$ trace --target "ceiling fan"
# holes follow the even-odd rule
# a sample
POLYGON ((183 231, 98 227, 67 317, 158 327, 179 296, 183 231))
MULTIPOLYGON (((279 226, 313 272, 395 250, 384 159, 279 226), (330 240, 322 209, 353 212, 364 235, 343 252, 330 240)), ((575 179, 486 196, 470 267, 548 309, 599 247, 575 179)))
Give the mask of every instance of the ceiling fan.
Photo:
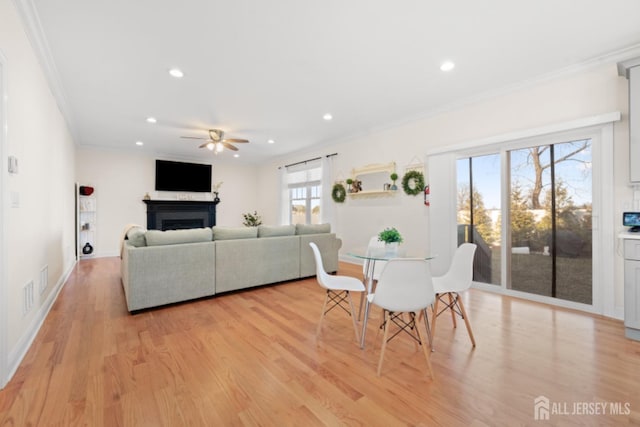
POLYGON ((181 138, 190 139, 196 139, 205 140, 205 142, 198 147, 201 148, 206 148, 212 151, 216 154, 223 151, 226 148, 233 151, 238 151, 238 148, 231 143, 247 143, 250 141, 246 139, 230 138, 224 138, 224 131, 217 129, 208 129, 208 137, 203 137, 181 136, 181 138))

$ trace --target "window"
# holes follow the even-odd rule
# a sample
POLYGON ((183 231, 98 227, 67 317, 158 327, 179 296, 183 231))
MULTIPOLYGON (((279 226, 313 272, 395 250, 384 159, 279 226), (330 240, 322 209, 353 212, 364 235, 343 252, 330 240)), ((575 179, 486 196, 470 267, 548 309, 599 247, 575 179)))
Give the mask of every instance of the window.
POLYGON ((319 224, 321 220, 321 203, 322 187, 321 182, 322 170, 320 161, 310 161, 305 163, 287 168, 287 182, 289 197, 289 220, 290 224, 319 224))

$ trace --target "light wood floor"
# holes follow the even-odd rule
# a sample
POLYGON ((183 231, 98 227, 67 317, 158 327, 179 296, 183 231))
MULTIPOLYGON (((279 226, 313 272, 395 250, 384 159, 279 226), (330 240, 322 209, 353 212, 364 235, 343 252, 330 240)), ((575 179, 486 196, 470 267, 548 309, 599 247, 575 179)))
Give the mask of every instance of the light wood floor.
MULTIPOLYGON (((351 320, 337 311, 330 314, 317 341, 314 335, 324 294, 313 278, 145 311, 132 316, 126 311, 117 257, 82 261, 67 283, 14 378, 0 394, 0 426, 70 425, 229 426, 336 426, 340 425, 383 426, 409 425, 478 426, 542 425, 534 419, 534 399, 543 394, 567 413, 584 402, 628 403, 632 413, 624 415, 575 415, 551 414, 550 425, 640 425, 640 343, 624 339, 622 322, 472 290, 464 298, 478 346, 472 350, 463 322, 454 330, 449 317, 440 317, 431 360, 436 379, 429 378, 423 353, 409 339, 397 338, 388 345, 381 378, 375 375, 380 346, 376 339, 378 311, 370 322, 366 350, 361 350, 355 342, 351 320)), ((341 263, 339 273, 360 276, 360 267, 341 263)))

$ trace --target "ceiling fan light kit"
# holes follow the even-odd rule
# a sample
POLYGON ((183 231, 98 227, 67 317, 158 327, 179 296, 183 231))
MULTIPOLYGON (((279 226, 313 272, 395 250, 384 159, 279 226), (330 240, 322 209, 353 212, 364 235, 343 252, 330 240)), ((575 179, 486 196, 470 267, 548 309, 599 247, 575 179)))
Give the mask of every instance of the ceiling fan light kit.
POLYGON ((224 131, 217 129, 209 129, 208 132, 209 137, 200 137, 182 136, 182 138, 191 139, 202 139, 207 141, 199 146, 199 148, 206 148, 211 151, 214 151, 214 154, 220 153, 226 148, 233 151, 238 151, 238 148, 231 143, 247 143, 250 141, 246 139, 232 138, 224 139, 224 131))

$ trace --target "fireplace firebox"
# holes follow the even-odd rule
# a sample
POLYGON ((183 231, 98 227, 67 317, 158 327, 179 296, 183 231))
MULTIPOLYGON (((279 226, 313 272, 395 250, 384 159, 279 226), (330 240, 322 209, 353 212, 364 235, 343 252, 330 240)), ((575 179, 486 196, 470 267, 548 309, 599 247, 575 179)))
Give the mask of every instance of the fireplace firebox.
POLYGON ((216 225, 216 206, 220 201, 189 201, 167 200, 143 200, 147 207, 147 229, 167 230, 210 227, 216 225))

